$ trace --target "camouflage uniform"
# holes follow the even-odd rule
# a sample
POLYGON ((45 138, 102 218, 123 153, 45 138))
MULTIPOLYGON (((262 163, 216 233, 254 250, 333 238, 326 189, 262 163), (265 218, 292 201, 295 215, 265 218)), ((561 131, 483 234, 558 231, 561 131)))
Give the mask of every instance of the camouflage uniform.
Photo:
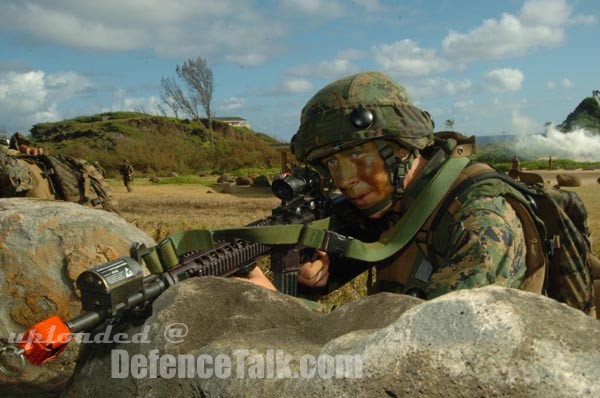
POLYGON ((525 261, 526 249, 521 223, 514 210, 502 196, 495 198, 474 198, 469 202, 465 203, 454 217, 449 232, 441 231, 437 232, 441 239, 448 239, 448 251, 444 258, 445 262, 432 272, 425 294, 428 299, 459 289, 480 287, 493 284, 508 287, 519 288, 527 269, 525 261))
MULTIPOLYGON (((446 227, 435 230, 433 236, 433 242, 443 242, 440 249, 445 252, 435 263, 430 277, 421 297, 430 299, 455 290, 493 285, 518 288, 524 279, 527 272, 525 240, 521 223, 514 210, 503 197, 475 197, 462 204, 460 209, 450 219, 446 227)), ((393 276, 404 273, 398 268, 415 267, 424 257, 433 265, 433 261, 421 252, 414 239, 406 248, 388 259, 376 264, 377 281, 369 290, 370 294, 385 291, 402 293, 406 281, 393 276)), ((339 217, 344 219, 331 221, 340 233, 366 241, 374 241, 401 216, 392 212, 380 220, 371 220, 366 218, 356 210, 350 217, 347 211, 339 217), (352 225, 348 225, 348 219, 352 219, 352 225)), ((370 268, 373 264, 331 256, 330 275, 327 287, 321 294, 334 290, 370 268)))
POLYGON ((134 172, 133 168, 126 159, 120 168, 120 172, 122 176, 123 180, 123 183, 129 193, 130 192, 132 191, 131 184, 133 180, 133 172, 134 172))
MULTIPOLYGON (((433 233, 433 242, 441 242, 442 250, 433 262, 418 246, 416 239, 390 258, 377 264, 377 280, 371 292, 390 291, 406 293, 404 289, 408 271, 424 261, 431 263, 431 271, 424 289, 416 295, 429 299, 457 289, 480 287, 493 284, 518 288, 526 275, 526 246, 522 225, 514 210, 503 197, 481 197, 475 196, 461 204, 460 208, 442 228, 437 228, 433 233)), ((292 148, 298 160, 312 164, 327 175, 319 160, 326 156, 370 140, 388 140, 398 143, 402 147, 419 155, 445 145, 442 140, 433 139, 433 124, 428 114, 412 105, 403 89, 385 75, 377 72, 368 72, 341 79, 325 87, 310 100, 302 111, 301 126, 292 140, 292 148), (357 111, 365 107, 369 112, 357 111)), ((390 228, 401 215, 390 211, 381 219, 371 220, 368 213, 354 209, 344 213, 333 221, 334 229, 339 227, 339 232, 369 242, 378 240, 382 232, 390 228)), ((331 255, 329 285, 320 293, 328 293, 374 265, 331 255)), ((406 201, 402 196, 402 166, 405 172, 410 166, 398 159, 388 170, 397 193, 391 199, 394 203, 406 201)), ((418 184, 421 177, 417 176, 412 184, 418 184)), ((379 152, 385 160, 385 149, 379 152)))
POLYGON ((34 178, 30 170, 25 161, 16 158, 15 155, 19 153, 5 145, 0 145, 0 197, 5 197, 26 196, 28 192, 34 188, 35 184, 34 178))

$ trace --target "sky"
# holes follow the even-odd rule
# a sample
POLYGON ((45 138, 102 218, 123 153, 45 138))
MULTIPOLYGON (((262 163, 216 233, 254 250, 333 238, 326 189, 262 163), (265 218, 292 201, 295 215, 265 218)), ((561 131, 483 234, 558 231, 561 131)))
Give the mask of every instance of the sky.
POLYGON ((560 124, 578 104, 600 86, 600 1, 594 0, 402 0, 79 0, 0 0, 0 130, 28 132, 33 124, 111 111, 140 111, 159 115, 166 107, 161 102, 161 78, 176 77, 175 68, 188 59, 205 58, 214 73, 213 117, 244 117, 255 129, 287 143, 298 129, 301 108, 319 89, 339 77, 367 70, 384 71, 405 87, 414 104, 431 113, 438 129, 444 129, 446 120, 454 120, 454 129, 469 135, 540 133, 546 123, 560 124))

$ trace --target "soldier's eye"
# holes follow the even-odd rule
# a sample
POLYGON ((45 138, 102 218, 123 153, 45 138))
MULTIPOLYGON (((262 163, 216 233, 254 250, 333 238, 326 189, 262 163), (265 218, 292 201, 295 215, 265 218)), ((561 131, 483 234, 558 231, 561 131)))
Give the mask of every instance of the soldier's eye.
POLYGON ((325 161, 326 166, 331 167, 333 167, 336 163, 337 165, 337 159, 335 158, 331 158, 326 160, 325 161))

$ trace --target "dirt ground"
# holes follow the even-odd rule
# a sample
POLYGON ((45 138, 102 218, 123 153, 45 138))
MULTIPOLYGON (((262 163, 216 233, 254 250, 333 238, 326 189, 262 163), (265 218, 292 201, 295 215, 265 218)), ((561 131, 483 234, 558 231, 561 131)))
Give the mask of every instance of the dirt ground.
POLYGON ((539 170, 531 171, 532 173, 536 173, 542 176, 545 181, 550 181, 551 185, 557 184, 556 175, 561 174, 573 175, 577 176, 581 179, 582 185, 598 184, 597 179, 600 178, 600 169, 590 170, 584 170, 580 169, 576 170, 564 170, 560 169, 558 170, 539 170))

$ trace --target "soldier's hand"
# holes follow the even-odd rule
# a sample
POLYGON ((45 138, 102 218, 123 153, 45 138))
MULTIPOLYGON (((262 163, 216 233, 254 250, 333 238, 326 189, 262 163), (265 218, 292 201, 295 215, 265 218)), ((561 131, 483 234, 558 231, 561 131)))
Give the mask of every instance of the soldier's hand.
POLYGON ((266 277, 260 267, 256 266, 256 267, 245 276, 247 277, 232 277, 232 278, 247 282, 249 282, 259 286, 261 286, 269 290, 277 291, 277 290, 270 280, 266 277))
POLYGON ((329 267, 330 261, 327 253, 323 251, 318 250, 316 251, 318 258, 314 261, 303 264, 298 273, 298 282, 309 287, 323 287, 327 285, 329 274, 329 267))

